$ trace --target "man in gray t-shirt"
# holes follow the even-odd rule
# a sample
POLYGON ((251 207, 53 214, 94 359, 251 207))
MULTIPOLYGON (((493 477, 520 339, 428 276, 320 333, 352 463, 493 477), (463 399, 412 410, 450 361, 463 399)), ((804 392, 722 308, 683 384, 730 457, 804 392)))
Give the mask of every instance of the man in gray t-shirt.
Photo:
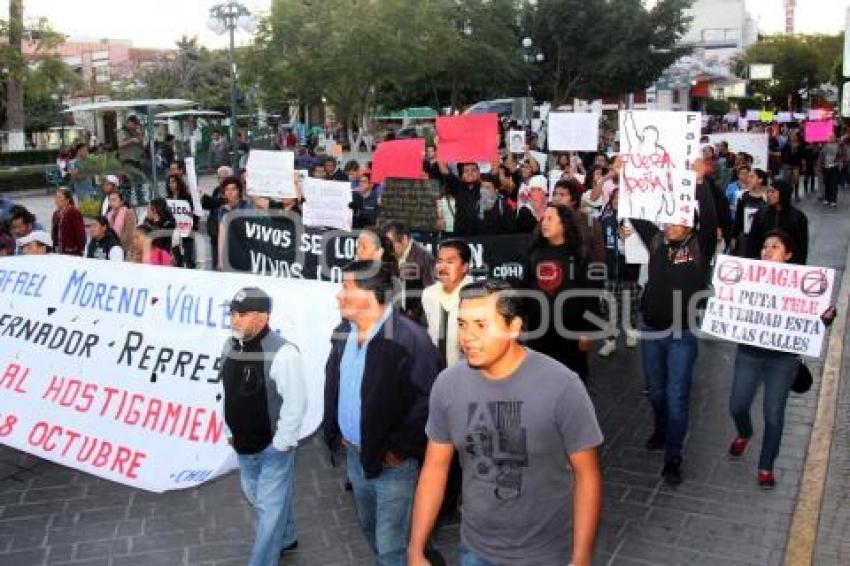
POLYGON ((459 340, 469 363, 456 365, 440 373, 431 393, 427 428, 429 444, 416 493, 408 558, 410 566, 425 564, 422 552, 438 512, 453 451, 458 450, 463 471, 463 501, 461 535, 461 564, 509 564, 514 565, 589 564, 601 507, 601 478, 596 450, 603 440, 591 401, 576 374, 553 359, 524 347, 516 341, 523 325, 518 313, 518 301, 504 282, 491 281, 470 284, 462 290, 459 317, 459 340), (575 510, 572 541, 568 528, 571 510, 575 510))

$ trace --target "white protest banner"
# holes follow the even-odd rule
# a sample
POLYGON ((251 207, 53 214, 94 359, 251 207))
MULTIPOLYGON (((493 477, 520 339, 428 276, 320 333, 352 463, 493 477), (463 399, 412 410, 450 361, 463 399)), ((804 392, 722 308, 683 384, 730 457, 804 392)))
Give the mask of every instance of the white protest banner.
POLYGON ((126 263, 118 264, 59 255, 3 258, 0 267, 0 442, 54 462, 121 483, 154 492, 191 487, 230 471, 235 465, 235 454, 227 442, 223 416, 222 386, 218 378, 223 346, 230 337, 229 303, 241 287, 258 286, 272 297, 270 328, 297 346, 302 355, 309 402, 299 437, 304 438, 319 426, 323 412, 324 367, 329 350, 329 338, 340 317, 333 297, 339 286, 324 282, 198 271, 126 263))
POLYGON ((651 112, 630 110, 619 112, 620 142, 623 165, 618 215, 620 219, 634 218, 692 226, 696 203, 695 195, 696 175, 691 169, 693 161, 700 154, 700 114, 695 112, 651 112))
POLYGON ((597 151, 599 142, 599 125, 600 115, 596 113, 551 112, 549 116, 548 131, 548 146, 550 151, 597 151))
POLYGON ((743 152, 750 154, 753 158, 753 167, 768 171, 768 133, 751 133, 728 132, 722 133, 711 134, 708 136, 710 145, 715 145, 723 140, 728 143, 730 151, 734 153, 743 152))
POLYGON ((324 227, 335 228, 341 230, 352 230, 352 211, 350 207, 352 196, 351 182, 345 181, 332 181, 307 177, 304 181, 303 188, 304 203, 303 208, 303 221, 306 226, 324 227))
POLYGON ((526 140, 525 131, 519 130, 510 130, 507 134, 506 144, 510 153, 517 154, 521 154, 525 152, 525 148, 526 140))
POLYGON ((191 156, 184 158, 184 163, 186 171, 187 182, 192 199, 192 206, 194 210, 198 212, 199 216, 205 216, 206 212, 202 209, 195 162, 195 158, 191 156))
POLYGON ((760 114, 758 110, 751 109, 746 111, 745 119, 748 121, 756 121, 756 122, 760 120, 760 114))
POLYGON ((721 255, 717 257, 712 282, 716 295, 709 299, 701 327, 702 331, 726 340, 768 349, 816 357, 820 356, 826 330, 820 318, 830 305, 835 273, 829 268, 763 261, 721 255))
POLYGON ((193 217, 191 205, 186 200, 171 199, 167 199, 166 202, 169 209, 174 217, 176 225, 176 232, 183 238, 190 237, 193 227, 193 217))
POLYGON ((252 150, 249 154, 246 165, 247 175, 247 194, 251 196, 259 196, 277 199, 297 197, 294 176, 294 153, 286 151, 252 150))

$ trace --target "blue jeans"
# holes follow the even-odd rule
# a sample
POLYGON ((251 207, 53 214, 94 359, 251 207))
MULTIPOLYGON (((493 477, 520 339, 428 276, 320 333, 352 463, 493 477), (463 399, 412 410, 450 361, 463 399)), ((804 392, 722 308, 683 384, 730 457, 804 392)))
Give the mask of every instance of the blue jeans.
POLYGON ((294 448, 280 453, 271 444, 260 453, 247 455, 238 455, 242 488, 246 497, 254 508, 256 517, 257 527, 253 548, 248 562, 249 566, 277 566, 282 548, 296 541, 297 537, 293 517, 294 471, 294 448))
MULTIPOLYGON (((690 330, 682 329, 679 338, 673 332, 659 339, 647 338, 641 340, 642 358, 646 390, 653 410, 656 430, 665 436, 665 451, 667 457, 680 457, 688 426, 690 390, 694 363, 698 353, 698 340, 690 330)), ((644 330, 651 332, 657 330, 644 326, 644 330)))
POLYGON ((459 559, 459 566, 496 566, 494 563, 476 553, 470 549, 461 541, 459 545, 459 551, 458 555, 459 559))
POLYGON ((750 439, 753 435, 753 430, 750 411, 759 383, 764 383, 763 407, 764 423, 764 434, 759 461, 759 469, 772 471, 775 460, 778 454, 784 427, 784 417, 786 402, 792 385, 796 377, 799 361, 795 355, 777 352, 761 352, 739 347, 735 361, 734 379, 730 399, 730 411, 739 437, 750 439))
POLYGON ((418 462, 411 457, 395 468, 385 467, 378 477, 371 479, 366 479, 360 460, 360 455, 357 450, 350 447, 347 451, 347 475, 352 487, 359 522, 374 553, 376 566, 405 566, 413 500, 418 474, 418 462))

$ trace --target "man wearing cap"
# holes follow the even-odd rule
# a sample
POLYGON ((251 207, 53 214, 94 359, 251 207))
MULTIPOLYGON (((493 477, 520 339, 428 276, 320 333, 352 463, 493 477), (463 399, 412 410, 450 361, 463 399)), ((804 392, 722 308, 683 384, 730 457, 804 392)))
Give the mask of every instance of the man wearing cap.
POLYGON ((52 252, 53 243, 50 234, 43 230, 34 230, 27 235, 17 240, 21 255, 46 255, 52 252))
POLYGON ((243 491, 256 512, 256 533, 248 566, 276 566, 281 553, 298 547, 293 515, 294 477, 294 454, 306 406, 306 387, 301 355, 296 346, 269 329, 271 298, 259 288, 247 287, 237 293, 230 305, 232 336, 225 343, 219 377, 224 389, 224 415, 230 442, 237 454, 243 491))

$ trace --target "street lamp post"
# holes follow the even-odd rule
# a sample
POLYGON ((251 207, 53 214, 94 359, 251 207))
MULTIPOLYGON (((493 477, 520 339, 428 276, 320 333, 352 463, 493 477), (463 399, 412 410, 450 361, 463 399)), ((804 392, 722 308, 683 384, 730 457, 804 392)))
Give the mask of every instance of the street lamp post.
POLYGON ((255 22, 249 10, 236 0, 230 0, 223 3, 212 6, 209 11, 210 16, 207 25, 210 30, 219 35, 229 32, 230 95, 230 126, 231 164, 235 172, 236 166, 237 154, 235 150, 237 133, 237 104, 235 50, 235 32, 237 27, 248 34, 255 30, 255 22))
MULTIPOLYGON (((534 45, 533 40, 529 37, 524 37, 521 42, 523 56, 523 60, 528 64, 539 64, 543 62, 545 58, 543 52, 538 47, 534 45)), ((527 77, 527 96, 533 100, 533 95, 531 77, 527 77)), ((530 127, 531 124, 532 116, 530 115, 526 118, 530 127)))

